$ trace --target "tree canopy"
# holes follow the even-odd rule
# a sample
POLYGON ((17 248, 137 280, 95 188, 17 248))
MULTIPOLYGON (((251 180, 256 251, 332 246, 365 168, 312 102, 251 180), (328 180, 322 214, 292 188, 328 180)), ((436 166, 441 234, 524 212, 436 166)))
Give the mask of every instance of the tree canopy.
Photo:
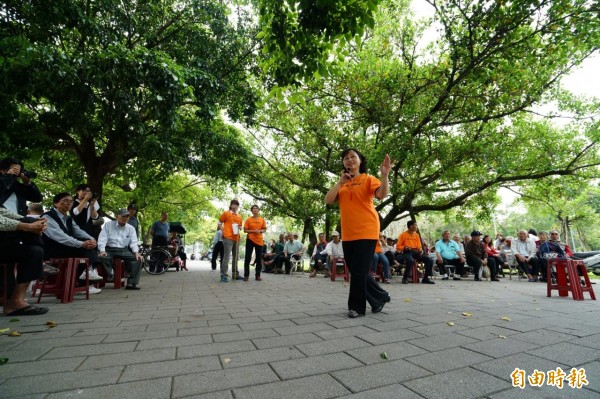
MULTIPOLYGON (((398 161, 390 178, 391 196, 377 206, 382 219, 382 228, 400 217, 428 211, 440 211, 459 206, 494 207, 496 188, 527 180, 576 174, 597 175, 598 155, 598 124, 572 124, 559 128, 534 115, 531 109, 557 97, 559 79, 598 48, 600 29, 596 4, 587 1, 569 0, 565 1, 528 1, 483 3, 475 1, 431 1, 435 14, 430 20, 418 21, 411 14, 405 3, 385 1, 376 16, 374 28, 367 30, 337 74, 288 91, 286 101, 276 98, 266 105, 259 119, 262 129, 254 134, 277 147, 263 161, 263 169, 273 170, 268 182, 253 174, 248 189, 258 197, 269 198, 269 181, 286 194, 280 204, 293 203, 295 213, 314 207, 313 201, 320 200, 341 170, 339 155, 343 148, 355 147, 367 154, 374 174, 385 153, 398 161), (297 191, 312 201, 302 204, 290 200, 297 191), (437 28, 437 40, 428 40, 425 33, 437 28)), ((315 217, 323 218, 326 212, 323 206, 315 217)), ((278 190, 270 196, 280 198, 278 190)))
POLYGON ((64 0, 49 2, 5 1, 0 8, 0 129, 5 132, 1 143, 7 151, 26 153, 43 152, 42 163, 60 168, 65 156, 74 158, 80 163, 94 191, 101 193, 105 177, 112 173, 125 173, 131 176, 142 174, 152 179, 161 179, 177 170, 186 169, 195 174, 234 180, 238 169, 250 163, 248 151, 235 129, 225 123, 222 112, 230 121, 251 122, 255 109, 256 92, 252 80, 255 70, 255 27, 243 12, 238 12, 236 23, 232 23, 231 9, 218 0, 151 1, 141 2, 64 0))

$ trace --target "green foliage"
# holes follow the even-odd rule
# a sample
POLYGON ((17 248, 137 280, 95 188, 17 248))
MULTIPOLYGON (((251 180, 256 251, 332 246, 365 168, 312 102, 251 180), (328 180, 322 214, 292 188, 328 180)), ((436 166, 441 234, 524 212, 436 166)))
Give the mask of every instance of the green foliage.
POLYGON ((79 161, 72 173, 72 179, 82 179, 82 170, 94 191, 102 192, 103 179, 112 173, 121 172, 133 180, 163 179, 175 171, 186 169, 196 174, 210 174, 213 178, 236 179, 238 167, 248 167, 249 153, 233 128, 227 126, 221 113, 225 112, 229 120, 251 123, 256 95, 249 78, 255 65, 251 39, 255 29, 247 16, 240 12, 234 27, 228 6, 215 0, 121 2, 112 0, 89 2, 78 0, 33 3, 22 0, 4 2, 0 9, 0 129, 7 132, 5 152, 43 153, 40 164, 57 167, 65 160, 70 164, 73 158, 79 161))
POLYGON ((320 1, 302 0, 298 2, 275 0, 258 0, 259 20, 262 31, 257 35, 262 41, 262 69, 279 85, 297 84, 304 79, 316 76, 328 76, 337 59, 343 59, 343 52, 346 43, 354 38, 360 39, 367 27, 373 28, 375 22, 374 15, 380 0, 334 0, 320 1))
MULTIPOLYGON (((270 188, 264 184, 262 196, 293 198, 295 190, 302 190, 303 209, 322 219, 326 208, 319 203, 340 172, 339 153, 346 147, 358 147, 369 159, 372 174, 378 175, 378 165, 387 152, 397 163, 390 177, 391 197, 377 205, 384 228, 395 220, 424 212, 447 210, 456 207, 469 210, 475 219, 487 216, 498 202, 494 192, 499 187, 550 176, 597 175, 598 155, 597 125, 574 123, 567 128, 560 129, 531 115, 528 110, 554 98, 552 91, 562 76, 598 48, 600 23, 592 3, 576 0, 546 3, 516 2, 508 3, 447 1, 433 2, 435 14, 432 20, 417 21, 400 2, 387 1, 376 16, 376 23, 337 74, 284 93, 267 105, 259 120, 263 130, 261 140, 273 141, 277 148, 263 160, 275 174, 269 179, 283 189, 268 195, 270 188), (423 33, 432 28, 440 28, 438 41, 426 41, 423 33)), ((584 112, 585 106, 571 102, 572 107, 584 112)))

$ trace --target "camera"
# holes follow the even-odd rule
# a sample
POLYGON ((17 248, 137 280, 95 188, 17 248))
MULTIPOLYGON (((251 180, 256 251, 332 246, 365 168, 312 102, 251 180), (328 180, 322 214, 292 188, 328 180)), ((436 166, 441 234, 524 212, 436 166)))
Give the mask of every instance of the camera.
POLYGON ((97 199, 98 197, 98 193, 92 193, 92 194, 91 198, 93 199, 97 199))
POLYGON ((37 173, 33 171, 28 171, 24 169, 21 172, 24 176, 30 179, 35 178, 37 177, 37 173))

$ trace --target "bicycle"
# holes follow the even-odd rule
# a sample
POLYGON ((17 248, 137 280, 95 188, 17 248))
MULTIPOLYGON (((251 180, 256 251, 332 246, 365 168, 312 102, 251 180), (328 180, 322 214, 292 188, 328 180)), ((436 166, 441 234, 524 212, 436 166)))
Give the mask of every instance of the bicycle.
POLYGON ((165 249, 161 247, 153 247, 146 245, 142 245, 140 249, 140 253, 142 257, 142 268, 148 273, 154 275, 159 275, 165 273, 172 263, 172 258, 170 253, 165 249))

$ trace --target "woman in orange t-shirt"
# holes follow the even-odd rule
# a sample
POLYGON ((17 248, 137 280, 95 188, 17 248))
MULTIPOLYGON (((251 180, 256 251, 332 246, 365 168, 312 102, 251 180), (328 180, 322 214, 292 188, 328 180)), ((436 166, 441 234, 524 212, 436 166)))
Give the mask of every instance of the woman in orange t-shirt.
POLYGON ((221 282, 228 282, 228 274, 229 259, 232 258, 232 279, 235 280, 238 276, 237 266, 238 260, 238 247, 240 236, 240 230, 242 223, 242 217, 238 214, 239 202, 235 199, 231 200, 229 210, 224 212, 219 219, 223 224, 223 237, 224 253, 221 265, 221 282))
POLYGON ((253 250, 255 251, 256 262, 255 277, 256 281, 262 281, 261 275, 262 263, 262 255, 264 243, 263 238, 263 234, 266 230, 266 222, 259 214, 259 209, 258 205, 254 205, 251 207, 252 217, 246 219, 244 226, 244 232, 248 234, 246 242, 244 269, 244 281, 248 281, 249 277, 249 267, 253 250))
POLYGON ((389 187, 388 176, 393 164, 387 154, 380 167, 381 181, 366 173, 367 167, 367 160, 357 149, 346 149, 341 155, 343 169, 340 180, 328 191, 325 197, 326 204, 332 204, 338 201, 341 215, 342 241, 344 257, 351 274, 350 289, 348 303, 349 317, 354 318, 366 313, 366 301, 370 304, 374 313, 380 312, 386 303, 390 301, 390 297, 369 274, 371 264, 379 234, 380 227, 378 214, 373 206, 373 197, 381 200, 388 195, 389 187))

